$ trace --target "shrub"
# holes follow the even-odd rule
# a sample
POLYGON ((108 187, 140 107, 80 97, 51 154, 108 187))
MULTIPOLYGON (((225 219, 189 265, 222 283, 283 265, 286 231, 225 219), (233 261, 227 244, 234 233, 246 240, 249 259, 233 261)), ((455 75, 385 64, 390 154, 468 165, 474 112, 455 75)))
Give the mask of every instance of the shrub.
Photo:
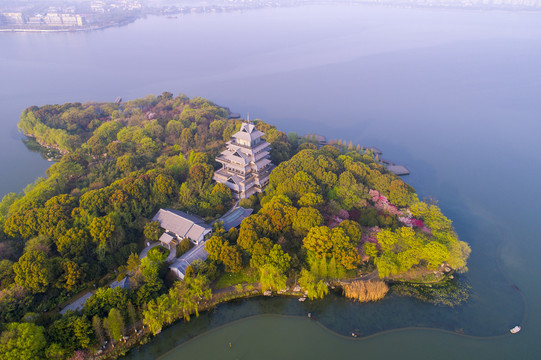
POLYGON ((179 257, 183 255, 185 253, 193 247, 191 246, 193 246, 191 242, 188 238, 185 238, 181 240, 181 242, 177 245, 176 250, 176 256, 179 257))

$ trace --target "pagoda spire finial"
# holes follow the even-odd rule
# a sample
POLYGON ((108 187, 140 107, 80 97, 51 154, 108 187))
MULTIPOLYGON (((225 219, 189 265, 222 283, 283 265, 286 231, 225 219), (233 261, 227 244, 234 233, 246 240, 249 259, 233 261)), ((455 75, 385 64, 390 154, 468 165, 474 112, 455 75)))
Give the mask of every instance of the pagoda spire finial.
POLYGON ((251 123, 250 118, 249 111, 247 114, 247 119, 246 121, 249 125, 251 123))

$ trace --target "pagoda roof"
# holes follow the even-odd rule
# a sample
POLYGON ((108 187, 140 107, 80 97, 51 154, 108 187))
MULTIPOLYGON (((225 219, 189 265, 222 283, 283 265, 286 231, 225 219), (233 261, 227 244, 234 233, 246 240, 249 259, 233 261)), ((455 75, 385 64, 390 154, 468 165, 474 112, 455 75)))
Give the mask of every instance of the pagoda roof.
POLYGON ((251 142, 256 139, 261 137, 265 134, 264 133, 256 129, 255 125, 251 123, 244 122, 241 126, 241 127, 240 131, 239 131, 232 136, 235 137, 233 138, 246 140, 251 142))
POLYGON ((271 160, 270 160, 266 158, 263 158, 259 160, 255 163, 255 165, 258 170, 264 167, 269 164, 271 164, 271 160))

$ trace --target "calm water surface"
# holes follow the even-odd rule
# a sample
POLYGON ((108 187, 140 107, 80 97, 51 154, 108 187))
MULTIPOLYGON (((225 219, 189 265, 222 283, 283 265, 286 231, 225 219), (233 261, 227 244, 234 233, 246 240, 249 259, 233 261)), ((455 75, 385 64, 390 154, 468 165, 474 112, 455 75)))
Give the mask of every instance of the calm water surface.
POLYGON ((25 148, 15 128, 20 113, 26 106, 73 101, 113 101, 118 96, 129 99, 168 91, 203 97, 274 124, 287 131, 314 132, 384 149, 385 157, 407 165, 413 173, 406 179, 423 196, 433 196, 453 222, 461 238, 473 246, 469 273, 460 279, 473 287, 469 303, 452 309, 391 296, 376 304, 358 305, 332 295, 322 301, 302 303, 287 299, 259 299, 223 305, 188 324, 179 323, 162 332, 152 343, 130 354, 130 358, 252 358, 332 357, 352 358, 367 357, 498 359, 539 359, 541 355, 537 340, 541 335, 540 246, 537 224, 541 211, 541 146, 538 140, 541 129, 541 14, 529 13, 452 11, 341 6, 318 6, 222 14, 186 16, 175 19, 151 17, 127 26, 89 33, 57 34, 0 34, 0 194, 19 190, 46 170, 48 163, 25 148), (339 336, 354 329, 374 336, 359 341, 339 336), (505 336, 509 328, 520 323, 524 330, 516 336, 505 336), (306 312, 316 312, 319 322, 307 320, 306 312))

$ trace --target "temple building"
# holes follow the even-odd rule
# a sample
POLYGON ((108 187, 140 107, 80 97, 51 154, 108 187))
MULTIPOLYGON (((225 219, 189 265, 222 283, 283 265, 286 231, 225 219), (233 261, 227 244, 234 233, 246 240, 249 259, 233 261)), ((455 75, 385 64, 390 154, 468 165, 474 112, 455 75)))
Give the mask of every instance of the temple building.
POLYGON ((255 125, 248 121, 243 123, 239 132, 235 133, 227 144, 227 148, 215 159, 224 166, 215 172, 213 177, 215 181, 226 185, 230 188, 235 199, 242 199, 247 198, 258 192, 263 192, 264 188, 269 183, 269 175, 274 166, 271 162, 269 150, 270 144, 263 139, 264 133, 256 129, 255 125))

